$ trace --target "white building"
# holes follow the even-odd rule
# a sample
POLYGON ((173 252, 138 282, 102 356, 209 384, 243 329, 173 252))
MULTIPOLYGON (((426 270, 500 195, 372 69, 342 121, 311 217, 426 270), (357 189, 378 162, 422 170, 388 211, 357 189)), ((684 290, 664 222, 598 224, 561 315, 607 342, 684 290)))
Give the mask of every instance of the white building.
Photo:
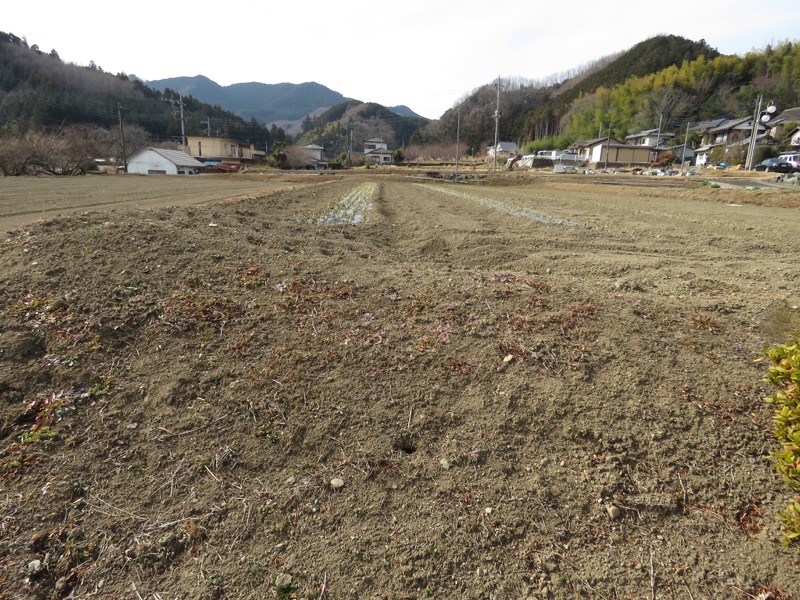
POLYGON ((516 143, 507 141, 499 141, 496 147, 490 145, 487 149, 487 154, 494 157, 495 153, 499 156, 510 156, 518 153, 519 149, 516 143))
POLYGON ((388 149, 388 144, 382 137, 374 137, 363 141, 365 160, 376 164, 383 165, 392 164, 392 151, 388 149))
POLYGON ((173 150, 154 148, 149 148, 137 154, 128 161, 128 173, 145 174, 170 174, 175 175, 190 174, 196 174, 200 172, 204 165, 184 152, 173 150))

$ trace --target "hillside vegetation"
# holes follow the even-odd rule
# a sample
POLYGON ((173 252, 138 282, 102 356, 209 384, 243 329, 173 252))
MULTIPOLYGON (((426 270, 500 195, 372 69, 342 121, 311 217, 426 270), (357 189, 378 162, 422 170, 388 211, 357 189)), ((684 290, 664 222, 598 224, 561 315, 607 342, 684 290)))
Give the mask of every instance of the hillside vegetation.
MULTIPOLYGON (((763 95, 785 109, 800 104, 800 45, 789 41, 741 56, 722 55, 704 41, 694 42, 675 36, 656 36, 609 60, 597 60, 585 70, 557 83, 511 80, 501 80, 500 121, 500 138, 521 142, 543 140, 542 147, 551 144, 561 147, 575 140, 595 138, 611 126, 612 134, 623 137, 633 131, 657 127, 662 116, 665 123, 694 121, 751 112, 757 95, 763 95)), ((494 132, 495 89, 494 81, 476 90, 416 136, 415 141, 438 142, 455 139, 457 114, 460 110, 462 140, 468 146, 479 146, 487 140, 492 140, 494 132)))
MULTIPOLYGON (((0 32, 0 132, 20 136, 39 131, 57 129, 66 125, 92 125, 117 130, 121 114, 125 126, 140 126, 154 141, 179 141, 181 134, 179 95, 170 90, 158 91, 128 77, 125 73, 110 74, 94 63, 84 67, 62 62, 56 50, 47 53, 12 34, 0 32)), ((182 98, 186 135, 201 134, 212 128, 219 133, 261 144, 276 136, 283 140, 282 132, 265 129, 254 120, 246 120, 217 106, 207 104, 187 95, 182 98)))
MULTIPOLYGON (((269 128, 258 120, 293 116, 291 140, 325 146, 334 155, 349 147, 358 151, 364 138, 382 137, 391 149, 412 145, 452 147, 459 129, 462 152, 476 154, 495 138, 496 82, 490 82, 467 95, 439 119, 431 122, 404 109, 402 115, 381 105, 348 99, 315 82, 275 85, 244 83, 224 88, 202 76, 158 82, 164 89, 155 90, 123 73, 112 75, 93 63, 86 67, 63 63, 55 50, 46 53, 11 34, 0 33, 0 131, 8 135, 25 135, 29 132, 71 124, 92 124, 111 129, 116 128, 120 115, 126 124, 139 126, 155 141, 179 139, 181 123, 176 114, 177 93, 168 86, 192 91, 183 97, 186 133, 222 135, 260 144, 287 140, 287 131, 274 124, 269 128), (267 108, 259 97, 267 89, 272 95, 267 108)), ((703 40, 695 41, 672 35, 652 37, 619 54, 601 58, 562 77, 545 82, 512 77, 500 80, 500 139, 541 147, 562 147, 578 139, 588 139, 609 132, 619 137, 664 123, 667 128, 716 117, 749 114, 760 94, 784 108, 800 105, 800 45, 788 41, 740 56, 722 55, 703 40)))

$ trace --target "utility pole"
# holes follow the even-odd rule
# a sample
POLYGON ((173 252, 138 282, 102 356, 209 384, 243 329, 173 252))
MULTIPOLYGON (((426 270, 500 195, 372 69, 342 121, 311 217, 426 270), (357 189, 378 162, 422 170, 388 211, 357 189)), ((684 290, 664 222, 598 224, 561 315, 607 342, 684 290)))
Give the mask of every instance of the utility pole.
POLYGON ((458 178, 459 155, 460 149, 459 150, 460 140, 460 107, 457 113, 457 135, 456 148, 455 171, 455 176, 454 181, 457 182, 458 178))
POLYGON ((657 133, 657 139, 655 149, 655 155, 656 153, 655 159, 658 160, 659 153, 659 149, 661 137, 661 131, 663 119, 663 114, 661 114, 659 119, 659 123, 657 133))
POLYGON ((493 171, 496 171, 497 163, 497 154, 499 139, 498 140, 499 132, 499 124, 500 114, 499 110, 500 92, 500 76, 498 76, 497 84, 496 85, 497 89, 496 110, 494 114, 495 124, 495 136, 494 140, 493 161, 493 171))
POLYGON ((347 151, 348 169, 352 168, 351 158, 352 148, 352 126, 348 124, 348 144, 347 151))
POLYGON ((687 122, 686 127, 687 127, 686 131, 685 138, 681 160, 681 172, 683 174, 686 161, 686 153, 688 142, 689 131, 691 126, 691 122, 687 122))
POLYGON ((608 170, 608 158, 610 150, 611 130, 611 125, 609 125, 608 134, 606 143, 605 162, 604 166, 604 170, 608 170))
POLYGON ((182 94, 179 94, 180 112, 181 125, 182 141, 182 145, 185 150, 186 147, 185 125, 184 112, 184 104, 182 98, 182 94))
POLYGON ((185 126, 184 109, 184 104, 182 98, 182 93, 179 93, 179 99, 177 102, 174 97, 167 99, 165 97, 164 101, 169 102, 171 106, 175 109, 179 107, 180 111, 181 132, 182 144, 183 147, 186 148, 185 126))
POLYGON ((128 170, 127 158, 126 156, 125 145, 124 132, 122 119, 121 112, 122 108, 120 103, 118 103, 118 113, 120 133, 121 143, 121 147, 123 162, 125 170, 126 174, 128 170))
POLYGON ((753 118, 753 123, 750 142, 746 159, 746 163, 745 165, 748 170, 753 170, 753 164, 756 145, 756 140, 758 132, 759 120, 763 100, 763 96, 759 95, 757 100, 756 109, 753 118))

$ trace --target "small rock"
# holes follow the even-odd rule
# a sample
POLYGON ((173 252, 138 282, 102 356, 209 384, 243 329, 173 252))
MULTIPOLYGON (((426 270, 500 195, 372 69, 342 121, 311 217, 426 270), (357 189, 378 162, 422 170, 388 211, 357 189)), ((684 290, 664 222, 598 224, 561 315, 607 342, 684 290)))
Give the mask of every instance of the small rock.
POLYGON ((274 584, 278 590, 285 590, 289 589, 292 585, 292 576, 288 574, 283 573, 276 576, 274 584))
POLYGON ((448 470, 450 469, 451 465, 448 459, 444 458, 441 458, 439 462, 440 465, 443 469, 448 470))
POLYGON ((503 362, 505 363, 509 363, 510 362, 514 359, 514 355, 510 354, 508 354, 503 358, 503 362))
POLYGON ((336 477, 336 478, 331 479, 330 484, 333 489, 341 489, 345 484, 344 480, 340 478, 336 477))
POLYGON ((622 516, 622 512, 615 504, 610 504, 605 507, 610 518, 614 520, 618 519, 622 516))
POLYGON ((27 566, 28 570, 28 573, 32 575, 40 572, 42 568, 42 561, 37 559, 36 559, 29 562, 27 566))

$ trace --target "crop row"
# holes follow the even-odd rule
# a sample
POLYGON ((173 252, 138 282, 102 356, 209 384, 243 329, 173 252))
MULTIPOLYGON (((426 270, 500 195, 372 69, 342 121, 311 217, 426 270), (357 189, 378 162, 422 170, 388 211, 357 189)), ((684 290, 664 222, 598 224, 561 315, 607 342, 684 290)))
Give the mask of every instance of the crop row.
POLYGON ((515 216, 527 218, 539 223, 547 225, 562 225, 568 227, 580 227, 579 223, 562 218, 553 216, 528 208, 516 208, 497 200, 475 196, 454 188, 438 185, 418 184, 426 188, 460 198, 490 208, 515 216))
POLYGON ((325 214, 317 218, 315 222, 327 224, 356 224, 366 222, 372 207, 371 201, 377 187, 375 183, 365 182, 356 187, 343 197, 329 205, 328 210, 325 214))

